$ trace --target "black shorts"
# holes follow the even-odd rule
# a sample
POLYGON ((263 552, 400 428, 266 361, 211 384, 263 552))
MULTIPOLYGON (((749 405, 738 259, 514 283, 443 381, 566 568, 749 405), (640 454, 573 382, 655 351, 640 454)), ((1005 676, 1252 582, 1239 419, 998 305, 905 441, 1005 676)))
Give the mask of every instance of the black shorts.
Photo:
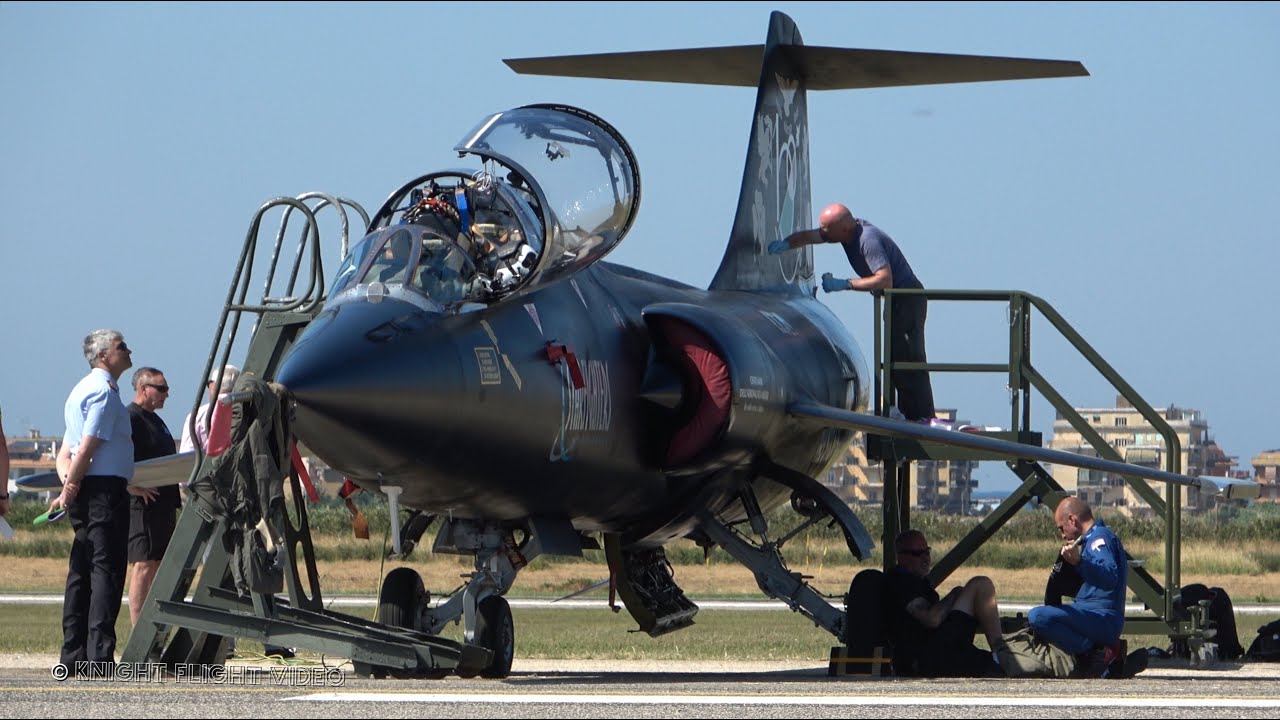
POLYGON ((940 625, 930 633, 926 648, 919 660, 921 675, 928 677, 984 677, 998 675, 998 668, 990 652, 978 648, 973 643, 978 627, 974 617, 957 610, 952 610, 940 625))
POLYGON ((128 545, 128 563, 161 560, 174 532, 180 501, 180 494, 177 486, 160 487, 158 497, 150 503, 145 503, 142 498, 130 495, 130 515, 128 545))

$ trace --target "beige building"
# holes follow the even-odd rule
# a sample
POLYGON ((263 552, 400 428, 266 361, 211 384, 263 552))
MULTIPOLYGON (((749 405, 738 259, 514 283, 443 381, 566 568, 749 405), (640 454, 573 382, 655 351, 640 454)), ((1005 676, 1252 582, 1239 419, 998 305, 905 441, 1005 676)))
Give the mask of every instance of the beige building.
MULTIPOLYGON (((1167 449, 1163 438, 1149 422, 1122 398, 1118 397, 1115 408, 1075 408, 1076 412, 1116 450, 1125 462, 1165 470, 1167 449)), ((1203 475, 1226 476, 1230 474, 1234 459, 1226 455, 1210 437, 1208 423, 1198 410, 1170 406, 1154 409, 1172 428, 1180 443, 1181 474, 1193 476, 1203 475)), ((1051 471, 1054 478, 1065 490, 1078 494, 1095 507, 1114 507, 1129 513, 1149 512, 1149 505, 1118 475, 1054 464, 1051 471)), ((1060 413, 1054 424, 1050 448, 1097 457, 1098 452, 1060 413)), ((1183 508, 1200 509, 1207 505, 1195 489, 1183 490, 1183 508)), ((1150 482, 1151 487, 1162 497, 1166 497, 1165 483, 1150 482)))
POLYGON ((1260 453, 1251 460, 1254 472, 1254 479, 1260 486, 1259 502, 1267 502, 1280 503, 1280 449, 1272 449, 1260 453))
MULTIPOLYGON (((927 461, 911 462, 910 503, 911 509, 932 510, 966 515, 970 510, 974 485, 972 474, 978 463, 973 461, 927 461)), ((856 434, 842 459, 832 466, 826 477, 826 483, 851 504, 880 506, 884 499, 884 487, 881 463, 869 463, 866 452, 865 433, 856 434)), ((953 421, 956 416, 955 409, 938 409, 937 417, 953 421)))
POLYGON ((42 436, 38 430, 33 429, 25 436, 5 437, 10 461, 9 477, 15 480, 35 474, 54 471, 56 467, 56 457, 63 438, 42 436))

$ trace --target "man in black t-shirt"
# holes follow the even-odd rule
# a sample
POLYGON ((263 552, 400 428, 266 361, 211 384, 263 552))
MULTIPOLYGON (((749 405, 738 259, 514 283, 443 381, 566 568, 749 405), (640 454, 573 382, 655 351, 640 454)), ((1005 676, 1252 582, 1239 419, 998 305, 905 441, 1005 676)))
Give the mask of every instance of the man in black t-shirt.
MULTIPOLYGON (((128 558, 132 572, 128 588, 131 622, 135 625, 175 528, 177 511, 180 505, 180 494, 177 484, 157 488, 159 495, 149 503, 137 496, 130 496, 130 512, 128 558)), ((155 412, 163 407, 170 390, 162 371, 149 367, 142 367, 133 374, 132 383, 135 393, 134 401, 128 407, 131 420, 135 462, 175 454, 177 450, 174 438, 164 422, 155 412)))
POLYGON ((896 543, 898 565, 886 573, 884 606, 887 632, 894 645, 894 668, 897 675, 931 677, 970 677, 1003 676, 989 651, 981 650, 973 644, 974 635, 980 627, 993 649, 1003 643, 994 586, 987 576, 974 577, 963 586, 954 587, 944 599, 940 597, 927 578, 931 563, 931 550, 922 532, 908 529, 898 536, 896 543))

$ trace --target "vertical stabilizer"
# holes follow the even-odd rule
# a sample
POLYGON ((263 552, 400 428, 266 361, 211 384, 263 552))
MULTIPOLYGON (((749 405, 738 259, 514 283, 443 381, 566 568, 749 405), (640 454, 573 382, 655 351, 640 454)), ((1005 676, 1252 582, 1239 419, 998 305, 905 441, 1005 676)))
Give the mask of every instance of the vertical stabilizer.
POLYGON ((504 61, 517 73, 749 87, 757 87, 757 98, 739 201, 726 252, 710 287, 714 290, 740 290, 812 294, 815 290, 812 249, 808 247, 769 256, 766 245, 812 223, 806 90, 863 89, 1089 75, 1082 63, 1070 61, 804 46, 795 23, 783 13, 772 12, 766 45, 738 46, 510 59, 504 61))
POLYGON ((709 289, 791 292, 813 294, 815 285, 812 249, 808 246, 779 255, 768 255, 767 244, 807 227, 812 222, 807 108, 803 62, 799 53, 791 50, 803 45, 798 29, 790 18, 778 11, 771 14, 742 184, 728 247, 709 289))

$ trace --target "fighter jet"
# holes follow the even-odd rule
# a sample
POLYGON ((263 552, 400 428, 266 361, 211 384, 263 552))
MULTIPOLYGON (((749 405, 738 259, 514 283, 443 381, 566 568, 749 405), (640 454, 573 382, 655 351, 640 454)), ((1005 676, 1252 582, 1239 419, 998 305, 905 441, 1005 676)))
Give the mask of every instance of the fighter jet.
MULTIPOLYGON (((690 625, 697 607, 676 586, 662 546, 681 537, 723 547, 757 573, 763 591, 790 604, 841 638, 844 615, 785 566, 778 540, 770 540, 765 515, 785 502, 807 516, 840 524, 853 555, 866 558, 873 541, 847 506, 817 480, 844 451, 868 406, 869 378, 858 344, 817 296, 810 248, 770 256, 765 246, 812 223, 806 90, 1085 75, 1080 63, 805 47, 791 18, 774 12, 765 45, 505 61, 517 72, 758 87, 739 201, 722 263, 706 290, 603 261, 626 235, 640 207, 642 183, 636 157, 617 129, 585 109, 552 104, 528 105, 488 115, 453 148, 475 166, 424 174, 392 192, 334 276, 324 308, 298 339, 275 375, 293 402, 293 432, 326 463, 366 490, 384 494, 440 523, 433 550, 474 555, 476 570, 461 595, 430 608, 416 572, 396 570, 384 583, 383 603, 408 625, 432 633, 463 614, 466 640, 494 651, 485 675, 506 676, 514 653, 514 625, 504 596, 525 564, 538 554, 575 555, 603 540, 615 587, 643 630, 656 635, 690 625)), ((895 432, 923 434, 929 429, 898 422, 895 432)))
MULTIPOLYGON (((357 487, 387 497, 392 507, 394 552, 401 557, 436 523, 433 551, 471 556, 475 565, 462 590, 433 605, 416 570, 397 567, 382 582, 381 621, 419 635, 437 635, 447 623, 463 620, 465 645, 489 651, 458 661, 458 674, 505 677, 515 655, 515 628, 505 595, 528 562, 541 555, 575 556, 603 545, 613 588, 644 632, 657 636, 692 625, 697 606, 680 590, 662 548, 681 537, 724 550, 753 571, 761 588, 843 640, 847 617, 787 565, 783 551, 790 536, 770 532, 768 513, 789 504, 803 527, 825 522, 840 527, 853 556, 866 559, 874 544, 854 512, 818 479, 844 453, 856 430, 963 445, 1000 457, 1041 459, 1174 482, 1191 482, 1179 475, 869 415, 870 378, 857 342, 817 296, 812 251, 807 247, 772 256, 766 246, 812 223, 806 91, 1087 75, 1079 62, 806 47, 790 17, 774 12, 765 45, 508 60, 516 72, 757 87, 739 199, 721 264, 705 290, 604 260, 629 232, 641 204, 641 176, 634 152, 616 128, 587 110, 556 104, 528 105, 490 114, 463 135, 454 148, 471 165, 425 173, 392 191, 330 278, 321 307, 280 360, 250 358, 246 368, 278 383, 296 439, 357 487)), ((237 627, 210 609, 181 609, 186 571, 174 571, 154 626, 182 624, 222 634, 237 627)), ((318 630, 328 640, 353 631, 352 620, 318 630)), ((151 635, 125 654, 145 658, 151 635)), ((384 649, 390 636, 374 628, 370 642, 384 649)), ((265 637, 285 625, 253 624, 265 637)), ((255 598, 254 609, 270 618, 271 605, 255 598)), ((194 563, 199 550, 170 548, 194 563)), ((417 671, 437 675, 442 667, 425 662, 417 671)), ((402 657, 402 670, 419 662, 411 652, 402 657)))

